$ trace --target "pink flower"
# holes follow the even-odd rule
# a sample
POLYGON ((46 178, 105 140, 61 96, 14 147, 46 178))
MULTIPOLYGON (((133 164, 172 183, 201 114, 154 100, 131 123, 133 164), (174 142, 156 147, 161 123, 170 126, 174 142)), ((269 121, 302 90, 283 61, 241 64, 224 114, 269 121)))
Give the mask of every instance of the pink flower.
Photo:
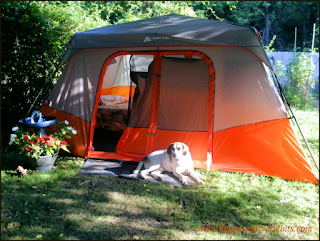
POLYGON ((53 142, 52 140, 47 140, 47 144, 48 146, 52 146, 53 142))
POLYGON ((62 143, 60 144, 66 145, 68 143, 66 141, 62 141, 62 143))
POLYGON ((40 139, 42 143, 43 144, 47 143, 46 142, 43 136, 41 139, 40 137, 40 139))
POLYGON ((40 150, 40 146, 36 145, 35 144, 34 149, 35 151, 39 151, 40 150))
POLYGON ((36 140, 37 142, 41 140, 41 138, 40 137, 36 137, 36 140))
POLYGON ((56 140, 55 143, 58 147, 61 143, 61 141, 60 140, 56 140))
POLYGON ((32 144, 36 143, 32 140, 30 140, 30 143, 32 144))
POLYGON ((25 141, 30 139, 29 138, 28 136, 24 136, 24 138, 23 138, 25 141))
POLYGON ((48 136, 47 135, 43 135, 43 138, 47 138, 48 136))
POLYGON ((30 151, 32 149, 30 147, 26 147, 25 149, 26 151, 30 151))
POLYGON ((54 141, 55 140, 53 136, 51 134, 49 137, 50 140, 54 141))
POLYGON ((63 145, 62 143, 61 148, 63 149, 67 149, 66 145, 63 145))

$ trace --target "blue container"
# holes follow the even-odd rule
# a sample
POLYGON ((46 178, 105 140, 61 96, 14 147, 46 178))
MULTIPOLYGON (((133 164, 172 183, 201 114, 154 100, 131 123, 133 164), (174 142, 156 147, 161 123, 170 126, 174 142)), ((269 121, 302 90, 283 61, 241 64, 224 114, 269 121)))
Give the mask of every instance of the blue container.
POLYGON ((39 117, 34 117, 34 119, 35 123, 32 123, 32 117, 28 117, 19 120, 20 125, 27 128, 33 128, 37 136, 44 135, 46 135, 45 128, 51 125, 53 125, 57 123, 57 118, 52 116, 40 116, 41 120, 39 121, 39 117), (38 120, 39 122, 37 122, 38 120))

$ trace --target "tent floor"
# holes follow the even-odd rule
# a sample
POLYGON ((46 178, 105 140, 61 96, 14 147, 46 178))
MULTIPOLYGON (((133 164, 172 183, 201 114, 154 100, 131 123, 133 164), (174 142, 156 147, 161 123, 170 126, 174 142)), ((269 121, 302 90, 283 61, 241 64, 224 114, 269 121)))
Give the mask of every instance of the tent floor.
MULTIPOLYGON (((141 178, 134 174, 132 174, 136 167, 137 167, 138 163, 134 162, 119 161, 113 160, 106 160, 88 159, 78 174, 104 175, 122 178, 133 179, 139 179, 141 178)), ((147 175, 145 181, 157 183, 162 183, 167 184, 178 187, 182 187, 181 181, 171 173, 167 172, 163 172, 163 180, 161 181, 154 179, 151 175, 147 175)), ((196 182, 191 178, 187 176, 188 185, 192 185, 196 182)))
MULTIPOLYGON (((116 160, 105 160, 93 159, 89 158, 86 162, 78 174, 106 175, 111 176, 132 179, 141 179, 134 174, 132 174, 133 170, 137 167, 138 163, 136 162, 116 160)), ((95 131, 93 141, 93 146, 95 151, 111 152, 115 152, 117 144, 120 139, 122 132, 118 132, 108 131, 102 128, 96 128, 95 131)), ((157 183, 163 183, 171 185, 178 187, 182 186, 181 182, 171 173, 167 172, 163 172, 164 176, 163 180, 161 181, 155 179, 148 174, 147 178, 144 180, 157 183)), ((189 186, 195 184, 195 181, 189 177, 187 177, 189 186)))
POLYGON ((117 144, 123 132, 119 132, 109 131, 102 128, 96 128, 95 131, 93 141, 93 146, 95 151, 115 152, 117 144))

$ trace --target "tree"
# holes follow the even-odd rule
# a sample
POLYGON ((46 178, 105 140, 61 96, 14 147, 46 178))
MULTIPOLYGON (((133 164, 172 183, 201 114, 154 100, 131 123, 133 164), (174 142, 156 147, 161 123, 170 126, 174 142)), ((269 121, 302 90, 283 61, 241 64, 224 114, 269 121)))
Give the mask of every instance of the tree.
POLYGON ((111 24, 116 24, 135 21, 164 15, 172 13, 196 17, 195 13, 192 7, 187 4, 189 3, 182 1, 105 1, 92 2, 90 1, 86 1, 82 3, 82 7, 90 12, 94 9, 96 11, 100 12, 100 18, 107 21, 111 24))
POLYGON ((2 25, 1 34, 1 51, 2 63, 1 86, 2 95, 1 96, 1 113, 7 118, 2 118, 2 144, 7 144, 12 126, 16 124, 18 120, 24 118, 35 100, 34 108, 38 108, 53 86, 56 82, 58 76, 53 75, 55 68, 59 62, 72 35, 76 32, 105 25, 107 24, 96 15, 90 15, 80 7, 80 2, 63 2, 10 1, 1 3, 1 21, 2 25))
MULTIPOLYGON (((272 36, 276 36, 276 40, 274 44, 275 51, 293 51, 294 39, 294 30, 296 26, 298 29, 298 36, 297 41, 298 51, 307 51, 311 48, 312 32, 313 23, 317 23, 317 34, 319 31, 319 1, 304 1, 300 2, 288 1, 196 1, 191 3, 199 18, 200 14, 205 18, 236 23, 247 26, 253 26, 259 31, 262 36, 264 45, 268 45, 272 36)), ((315 47, 318 49, 320 39, 316 38, 315 47)))
MULTIPOLYGON (((2 119, 2 126, 9 127, 13 123, 17 123, 18 119, 24 117, 30 106, 37 96, 46 79, 53 71, 53 67, 57 58, 58 48, 59 42, 52 33, 48 22, 42 15, 37 5, 31 2, 2 2, 1 10, 2 34, 2 46, 1 50, 2 64, 1 87, 2 93, 1 99, 2 103, 1 107, 2 115, 7 117, 2 119)), ((2 129, 2 135, 6 130, 2 129)))

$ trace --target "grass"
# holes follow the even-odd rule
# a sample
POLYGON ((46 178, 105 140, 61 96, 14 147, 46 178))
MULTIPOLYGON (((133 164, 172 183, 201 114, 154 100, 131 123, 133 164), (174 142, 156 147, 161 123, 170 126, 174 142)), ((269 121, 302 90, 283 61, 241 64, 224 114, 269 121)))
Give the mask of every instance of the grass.
MULTIPOLYGON (((98 239, 216 239, 297 239, 302 240, 319 239, 319 186, 315 184, 293 181, 289 181, 277 178, 247 174, 203 170, 206 184, 180 188, 137 180, 129 180, 105 176, 87 175, 77 175, 84 163, 84 158, 59 157, 53 170, 49 172, 28 171, 28 175, 24 177, 17 177, 14 170, 18 164, 26 165, 18 155, 11 154, 2 156, 1 185, 1 236, 3 240, 87 240, 98 239), (256 227, 260 227, 259 231, 252 232, 248 231, 236 232, 230 227, 256 227), (221 232, 205 231, 199 231, 199 227, 222 227, 221 232), (278 232, 260 231, 269 226, 283 229, 278 232), (306 227, 305 232, 297 232, 297 227, 306 227), (294 231, 289 230, 287 226, 294 227, 294 231)), ((319 158, 319 137, 318 133, 319 125, 318 121, 319 113, 313 112, 295 111, 301 126, 304 130, 316 157, 319 158)))
MULTIPOLYGON (((313 154, 319 166, 319 112, 313 111, 312 111, 293 110, 301 129, 311 148, 313 154)), ((308 150, 301 134, 298 129, 298 125, 294 124, 294 129, 298 136, 301 141, 302 146, 303 146, 307 156, 310 160, 312 166, 314 170, 316 170, 316 166, 315 166, 309 151, 308 150)))

